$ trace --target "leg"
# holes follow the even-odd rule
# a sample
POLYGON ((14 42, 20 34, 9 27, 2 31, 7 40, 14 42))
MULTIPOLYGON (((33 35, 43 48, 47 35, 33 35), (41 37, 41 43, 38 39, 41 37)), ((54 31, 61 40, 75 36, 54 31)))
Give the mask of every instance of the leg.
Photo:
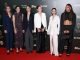
POLYGON ((30 47, 29 49, 30 46, 30 43, 29 38, 28 29, 25 34, 25 47, 28 53, 30 51, 30 47))
POLYGON ((53 41, 53 36, 50 35, 50 53, 52 56, 53 52, 53 42, 52 39, 53 41))
POLYGON ((54 52, 55 56, 58 56, 58 35, 53 35, 53 44, 54 52))
POLYGON ((62 54, 64 50, 64 48, 65 40, 63 39, 59 39, 58 50, 59 48, 59 54, 62 54))
POLYGON ((15 43, 16 53, 20 52, 19 51, 18 47, 19 49, 19 42, 18 33, 16 33, 15 36, 15 43))
POLYGON ((37 47, 37 52, 40 52, 41 42, 41 32, 37 32, 37 39, 36 43, 37 47))
POLYGON ((12 52, 13 44, 13 32, 11 32, 9 38, 10 36, 10 49, 12 52))
POLYGON ((33 37, 31 32, 29 30, 30 37, 29 35, 30 43, 30 51, 34 50, 33 49, 33 37))
POLYGON ((67 40, 68 41, 67 46, 67 54, 70 54, 72 50, 72 38, 67 40), (71 41, 70 42, 70 40, 71 40, 71 41))
MULTIPOLYGON (((23 45, 23 34, 22 33, 18 34, 20 35, 19 38, 20 38, 19 45, 20 51, 22 51, 23 45)), ((20 32, 21 32, 21 31, 20 30, 20 32)))
POLYGON ((41 51, 44 52, 45 50, 45 32, 41 32, 41 51))
POLYGON ((11 52, 10 51, 9 41, 10 41, 9 37, 9 33, 6 33, 5 35, 6 39, 6 43, 7 53, 11 52))

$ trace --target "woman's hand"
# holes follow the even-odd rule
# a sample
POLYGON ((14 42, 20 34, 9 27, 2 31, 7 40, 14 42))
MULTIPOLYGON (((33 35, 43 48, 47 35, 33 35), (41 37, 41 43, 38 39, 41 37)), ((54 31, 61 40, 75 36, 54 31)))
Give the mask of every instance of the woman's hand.
POLYGON ((15 35, 17 32, 16 28, 14 31, 15 35))
POLYGON ((42 31, 43 33, 45 29, 43 27, 42 31))
POLYGON ((26 32, 24 31, 26 30, 22 30, 22 33, 26 32))
POLYGON ((7 33, 7 30, 4 30, 4 33, 7 33))
POLYGON ((41 31, 38 27, 38 30, 37 28, 38 32, 42 32, 41 31))
POLYGON ((64 33, 69 33, 69 30, 65 30, 64 33))

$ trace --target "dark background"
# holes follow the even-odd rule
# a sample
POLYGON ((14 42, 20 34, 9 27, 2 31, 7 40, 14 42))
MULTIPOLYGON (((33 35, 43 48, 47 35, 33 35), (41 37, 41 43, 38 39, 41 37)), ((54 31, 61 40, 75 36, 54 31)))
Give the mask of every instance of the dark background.
MULTIPOLYGON (((57 13, 60 17, 61 15, 61 14, 64 10, 67 3, 70 3, 73 7, 73 9, 77 16, 76 25, 74 33, 74 37, 73 46, 75 50, 80 50, 80 0, 0 0, 0 40, 3 41, 3 39, 1 38, 5 37, 1 34, 3 34, 2 31, 3 31, 2 28, 2 22, 1 15, 4 9, 4 7, 8 2, 10 4, 13 9, 14 9, 16 5, 21 5, 23 9, 23 13, 24 12, 27 4, 30 4, 32 7, 33 12, 35 13, 36 11, 36 9, 35 9, 37 5, 41 4, 43 7, 43 11, 46 13, 47 17, 47 23, 49 19, 49 17, 51 14, 51 9, 54 7, 58 8, 57 9, 57 13)), ((47 43, 48 41, 47 39, 46 45, 49 46, 47 43)))

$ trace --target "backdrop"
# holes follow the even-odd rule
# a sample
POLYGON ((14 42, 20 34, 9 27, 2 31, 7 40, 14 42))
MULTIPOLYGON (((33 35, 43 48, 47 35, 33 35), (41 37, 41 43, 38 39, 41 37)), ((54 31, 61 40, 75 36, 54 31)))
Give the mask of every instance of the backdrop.
MULTIPOLYGON (((70 3, 73 7, 73 9, 77 16, 76 25, 74 33, 74 38, 73 45, 75 50, 80 50, 80 0, 0 0, 0 39, 2 42, 3 38, 2 40, 3 37, 2 32, 2 22, 1 24, 2 21, 1 16, 3 9, 4 11, 4 7, 8 2, 12 7, 14 9, 16 5, 21 5, 23 9, 23 13, 24 12, 24 8, 25 10, 27 4, 30 4, 32 7, 33 12, 35 13, 36 11, 36 9, 35 9, 37 5, 41 4, 43 7, 43 11, 46 13, 47 17, 47 23, 49 19, 49 17, 51 14, 51 9, 54 7, 58 8, 57 9, 57 13, 60 17, 61 15, 61 14, 64 10, 67 3, 70 3)), ((2 43, 1 41, 0 43, 2 43)))

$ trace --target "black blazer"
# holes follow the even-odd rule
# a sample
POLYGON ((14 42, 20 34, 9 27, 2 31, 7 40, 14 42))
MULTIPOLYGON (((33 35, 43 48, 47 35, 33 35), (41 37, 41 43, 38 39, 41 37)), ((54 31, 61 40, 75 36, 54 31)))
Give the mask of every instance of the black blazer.
POLYGON ((26 32, 28 26, 31 32, 32 32, 32 31, 34 28, 34 14, 32 13, 30 14, 29 21, 27 19, 27 13, 25 13, 23 17, 23 30, 25 30, 26 32))
POLYGON ((61 18, 60 22, 61 20, 60 24, 60 28, 61 28, 60 30, 60 34, 61 38, 66 38, 66 35, 70 36, 68 37, 73 37, 73 34, 76 23, 76 14, 75 13, 69 14, 71 13, 65 13, 67 12, 63 13, 62 12, 61 18), (72 21, 72 25, 70 26, 66 26, 64 25, 64 21, 67 20, 67 19, 72 21), (70 33, 68 34, 64 34, 64 30, 66 30, 66 29, 70 31, 70 33))

